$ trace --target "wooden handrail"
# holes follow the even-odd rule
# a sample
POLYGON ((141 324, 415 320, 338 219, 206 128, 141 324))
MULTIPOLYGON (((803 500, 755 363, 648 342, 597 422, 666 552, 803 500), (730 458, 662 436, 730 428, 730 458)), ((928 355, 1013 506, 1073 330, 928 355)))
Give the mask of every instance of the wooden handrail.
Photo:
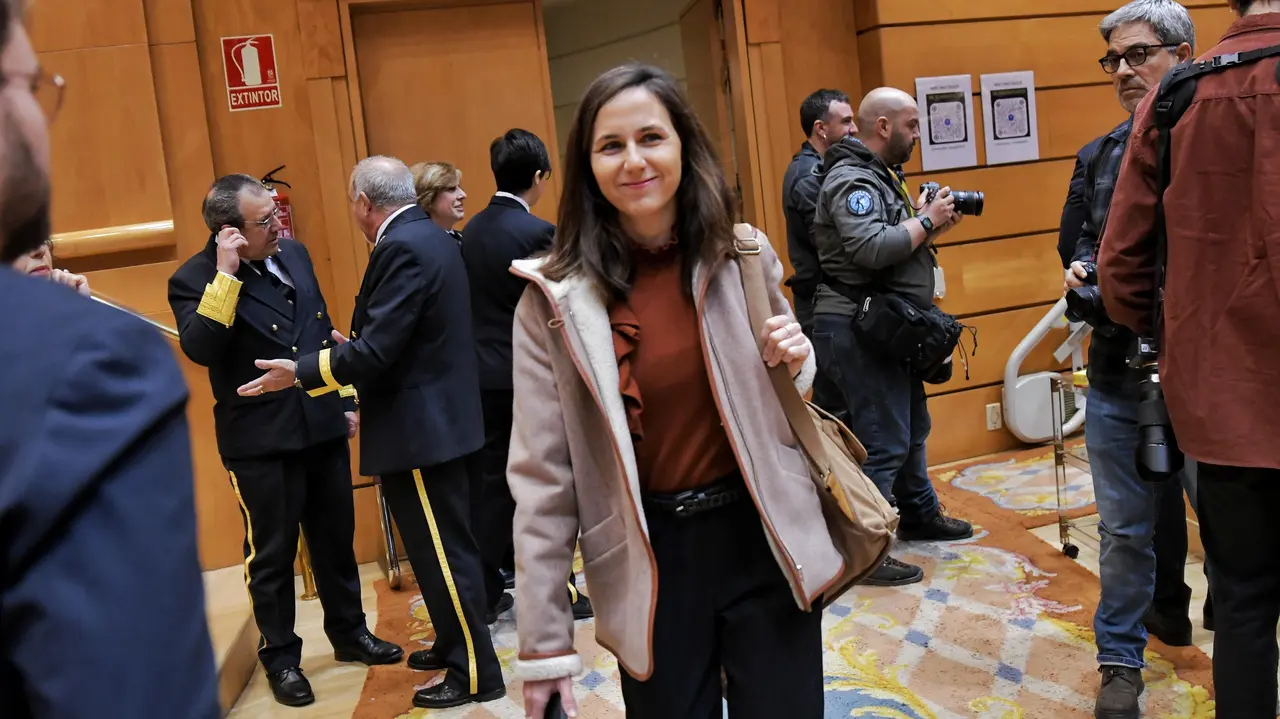
POLYGON ((178 331, 174 328, 145 316, 124 306, 119 304, 113 300, 98 292, 91 290, 91 296, 95 301, 121 311, 131 314, 152 326, 170 339, 178 342, 180 338, 178 331))
POLYGON ((75 258, 131 251, 170 247, 174 245, 174 224, 172 220, 159 221, 55 234, 52 238, 55 256, 60 259, 75 258))

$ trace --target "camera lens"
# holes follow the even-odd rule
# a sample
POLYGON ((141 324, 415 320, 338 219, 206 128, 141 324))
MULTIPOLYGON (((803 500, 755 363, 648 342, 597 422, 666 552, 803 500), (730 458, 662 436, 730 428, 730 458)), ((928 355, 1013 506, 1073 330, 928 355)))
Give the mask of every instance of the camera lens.
POLYGON ((982 216, 984 208, 984 193, 980 191, 953 191, 952 194, 955 198, 955 209, 965 215, 976 216, 982 216))

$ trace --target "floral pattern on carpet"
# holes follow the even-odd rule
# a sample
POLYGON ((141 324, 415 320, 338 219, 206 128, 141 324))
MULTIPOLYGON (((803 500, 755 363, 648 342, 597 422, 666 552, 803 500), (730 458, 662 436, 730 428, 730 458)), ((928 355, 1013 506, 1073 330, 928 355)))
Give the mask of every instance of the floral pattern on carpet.
MULTIPOLYGON (((965 515, 979 525, 975 538, 959 543, 900 543, 894 555, 925 568, 925 582, 900 588, 856 587, 824 611, 825 716, 889 719, 1038 719, 1086 719, 1091 716, 1098 677, 1090 622, 1098 591, 1096 578, 1009 520, 1008 515, 962 506, 965 515)), ((1172 649, 1154 642, 1148 650, 1143 716, 1170 719, 1202 719, 1214 716, 1208 657, 1194 648, 1172 649)), ((522 719, 520 685, 512 679, 505 699, 438 712, 410 708, 411 691, 431 683, 429 674, 411 672, 402 665, 371 670, 355 719, 447 718, 452 719, 522 719)), ((585 672, 576 682, 576 694, 583 719, 622 719, 624 712, 615 658, 595 642, 591 620, 576 624, 576 644, 583 657, 585 672)), ((419 595, 392 592, 379 586, 379 635, 404 642, 410 651, 427 646, 432 632, 419 595), (390 623, 397 614, 410 620, 390 623)), ((493 628, 495 646, 508 678, 517 652, 514 616, 507 612, 493 628)))
MULTIPOLYGON (((934 480, 984 497, 1000 509, 1016 513, 1023 527, 1034 528, 1054 523, 1058 520, 1059 504, 1053 449, 1040 447, 1019 452, 940 466, 930 472, 934 480)), ((1062 493, 1062 509, 1065 516, 1073 519, 1097 513, 1091 475, 1072 465, 1066 465, 1066 481, 1062 493)), ((1068 448, 1082 447, 1084 442, 1077 440, 1068 444, 1068 448)))

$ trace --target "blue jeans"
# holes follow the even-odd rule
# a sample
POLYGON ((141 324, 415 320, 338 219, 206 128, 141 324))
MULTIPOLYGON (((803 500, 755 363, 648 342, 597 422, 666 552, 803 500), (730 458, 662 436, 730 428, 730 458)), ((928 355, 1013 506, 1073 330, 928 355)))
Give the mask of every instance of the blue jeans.
POLYGON ((813 340, 820 372, 830 378, 842 392, 850 421, 848 426, 866 448, 868 455, 863 468, 887 500, 898 508, 903 526, 917 525, 932 519, 939 511, 938 500, 927 472, 926 443, 931 427, 923 382, 910 376, 901 363, 885 359, 860 346, 852 327, 852 317, 819 313, 815 318, 813 340))
POLYGON ((1194 464, 1189 457, 1187 470, 1164 484, 1154 484, 1142 480, 1137 473, 1135 451, 1139 441, 1137 422, 1138 402, 1136 391, 1117 392, 1091 388, 1086 401, 1086 443, 1099 516, 1101 597, 1093 620, 1099 663, 1136 668, 1144 667, 1143 653, 1147 644, 1147 632, 1142 623, 1143 616, 1152 603, 1155 584, 1156 560, 1153 542, 1161 492, 1180 492, 1184 486, 1194 505, 1196 496, 1194 464))

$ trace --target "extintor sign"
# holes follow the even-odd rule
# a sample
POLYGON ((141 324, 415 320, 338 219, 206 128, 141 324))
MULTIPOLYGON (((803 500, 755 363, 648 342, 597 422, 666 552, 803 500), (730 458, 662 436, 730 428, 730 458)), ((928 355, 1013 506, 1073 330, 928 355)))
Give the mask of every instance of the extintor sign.
POLYGON ((228 95, 229 110, 233 112, 282 107, 282 102, 273 36, 263 35, 222 38, 224 73, 228 95))

